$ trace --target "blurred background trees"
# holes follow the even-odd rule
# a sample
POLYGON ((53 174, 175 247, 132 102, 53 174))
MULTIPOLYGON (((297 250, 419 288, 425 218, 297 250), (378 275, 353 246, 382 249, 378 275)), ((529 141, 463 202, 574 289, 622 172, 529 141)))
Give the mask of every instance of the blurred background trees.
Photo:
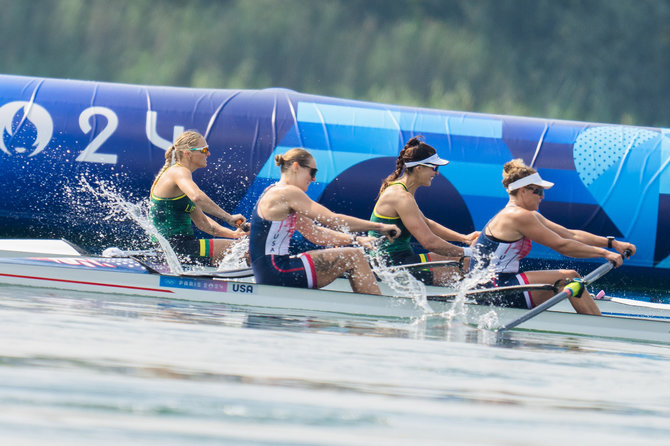
POLYGON ((177 0, 0 0, 1 73, 128 83, 213 88, 288 88, 301 92, 377 102, 455 110, 601 122, 670 127, 670 90, 665 81, 670 65, 670 2, 651 0, 177 0))

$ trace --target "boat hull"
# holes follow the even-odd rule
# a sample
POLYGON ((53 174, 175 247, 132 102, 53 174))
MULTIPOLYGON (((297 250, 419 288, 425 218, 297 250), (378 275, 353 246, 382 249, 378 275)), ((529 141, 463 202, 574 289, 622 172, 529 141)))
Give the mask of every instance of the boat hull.
MULTIPOLYGON (((333 289, 316 290, 260 285, 247 280, 226 280, 213 277, 187 277, 153 273, 133 259, 115 259, 88 257, 22 257, 24 258, 0 258, 0 284, 19 286, 42 287, 96 293, 114 294, 185 301, 223 304, 233 306, 258 308, 292 314, 327 313, 376 318, 417 318, 433 313, 454 312, 454 303, 450 301, 430 301, 420 304, 410 297, 384 295, 368 295, 333 289)), ((577 314, 565 303, 520 325, 517 329, 653 342, 670 343, 670 310, 610 302, 598 302, 605 316, 593 316, 577 314)), ((467 304, 465 311, 457 316, 461 321, 484 328, 497 328, 521 316, 526 310, 467 304)), ((445 289, 430 287, 430 293, 445 289)), ((340 281, 335 287, 344 287, 340 281)))

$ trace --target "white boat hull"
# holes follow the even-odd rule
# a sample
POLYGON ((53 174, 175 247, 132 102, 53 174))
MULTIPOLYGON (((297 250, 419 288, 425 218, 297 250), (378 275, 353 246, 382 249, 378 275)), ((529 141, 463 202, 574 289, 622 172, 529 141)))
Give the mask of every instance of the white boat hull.
MULTIPOLYGON (((0 258, 0 284, 73 290, 91 293, 109 293, 156 298, 212 303, 277 310, 291 314, 332 313, 379 318, 410 318, 424 316, 428 310, 407 297, 379 296, 354 293, 350 291, 301 289, 256 284, 250 281, 221 279, 208 277, 186 277, 151 273, 132 259, 115 259, 80 257, 24 257, 20 258, 0 258)), ((562 304, 520 325, 518 329, 644 341, 670 343, 670 311, 662 306, 657 308, 606 301, 598 303, 603 313, 610 316, 594 316, 575 314, 569 305, 562 304)), ((465 323, 481 326, 483 316, 495 311, 498 327, 521 316, 526 310, 479 305, 467 305, 465 323)), ((437 314, 453 309, 453 302, 428 301, 431 310, 437 314)), ((434 294, 447 289, 430 287, 429 292, 434 294)))

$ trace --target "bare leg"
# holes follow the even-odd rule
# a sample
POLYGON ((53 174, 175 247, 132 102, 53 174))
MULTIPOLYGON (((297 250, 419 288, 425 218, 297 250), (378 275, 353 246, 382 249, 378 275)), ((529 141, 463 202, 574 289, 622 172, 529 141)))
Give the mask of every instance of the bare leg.
MULTIPOLYGON (((463 274, 458 266, 440 266, 438 267, 433 267, 433 285, 442 286, 447 286, 454 283, 463 278, 463 274)), ((431 252, 427 255, 429 255, 431 261, 444 261, 448 260, 459 261, 460 258, 456 257, 448 257, 431 252)), ((467 271, 466 264, 464 264, 464 271, 467 271)), ((468 259, 465 261, 469 263, 468 259)))
MULTIPOLYGON (((580 276, 575 270, 548 270, 546 271, 531 271, 525 272, 526 276, 531 283, 547 283, 552 284, 561 279, 572 279, 580 276)), ((584 314, 601 315, 601 313, 591 294, 585 289, 581 297, 571 297, 569 300, 576 312, 584 314)), ((534 290, 531 293, 534 304, 537 305, 549 299, 556 294, 552 291, 534 290)))
POLYGON ((317 287, 320 288, 327 285, 343 274, 348 273, 348 277, 351 285, 354 292, 368 294, 381 294, 379 287, 365 256, 362 248, 333 248, 329 249, 310 251, 309 254, 312 258, 316 272, 317 278, 317 287))
POLYGON ((211 254, 212 261, 211 262, 213 266, 219 263, 231 249, 233 245, 237 242, 237 240, 231 239, 213 239, 212 253, 211 254))

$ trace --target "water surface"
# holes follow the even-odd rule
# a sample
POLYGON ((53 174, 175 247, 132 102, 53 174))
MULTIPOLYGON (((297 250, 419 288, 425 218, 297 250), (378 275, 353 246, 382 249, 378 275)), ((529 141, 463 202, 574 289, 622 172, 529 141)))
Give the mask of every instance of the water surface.
POLYGON ((0 287, 0 436, 4 444, 85 445, 139 444, 154 445, 425 445, 440 444, 501 445, 629 444, 666 445, 670 442, 670 346, 538 333, 512 332, 501 335, 448 322, 436 315, 412 321, 381 320, 329 314, 315 315, 268 314, 261 311, 224 306, 19 287, 0 287))

